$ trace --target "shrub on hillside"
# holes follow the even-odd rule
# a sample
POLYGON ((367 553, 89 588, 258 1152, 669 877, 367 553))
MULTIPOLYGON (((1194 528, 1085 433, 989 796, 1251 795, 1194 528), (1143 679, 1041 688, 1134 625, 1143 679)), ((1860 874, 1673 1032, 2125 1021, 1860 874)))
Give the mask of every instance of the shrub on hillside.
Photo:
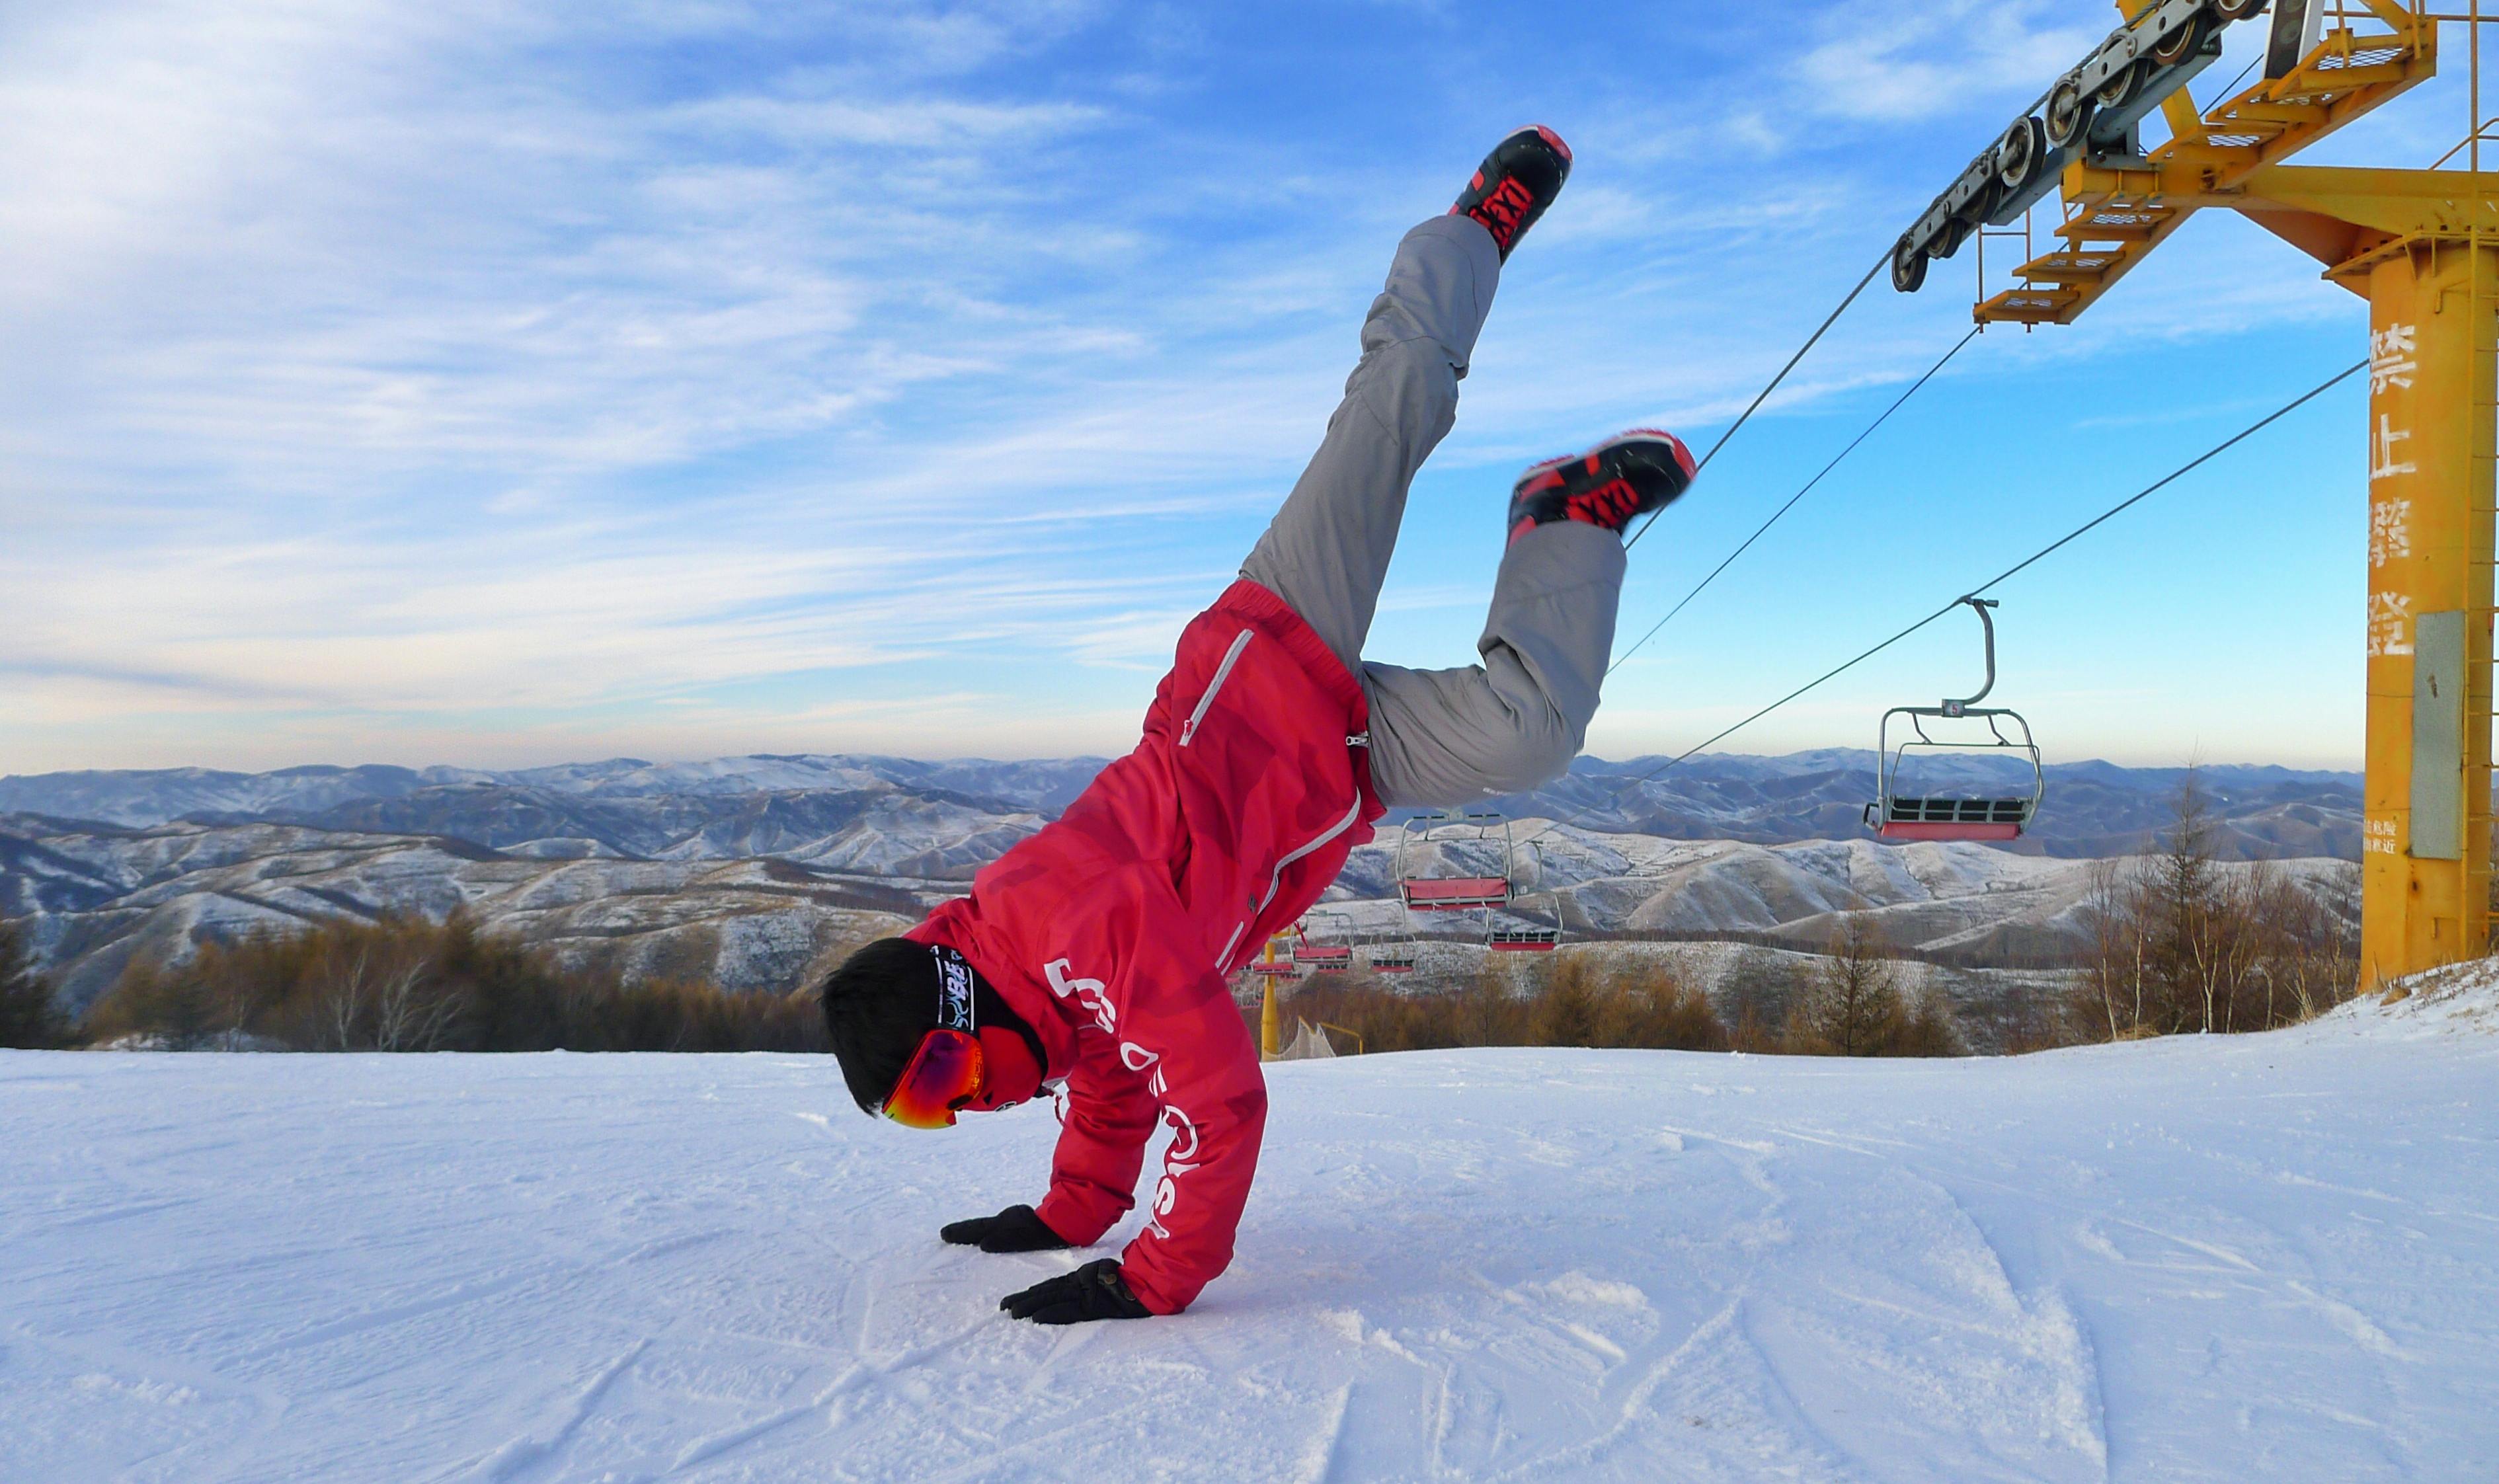
POLYGON ((37 972, 19 927, 14 922, 0 919, 0 1048, 41 1049, 65 1046, 71 1038, 71 1023, 59 1008, 49 979, 37 972))
POLYGON ((457 915, 444 924, 396 917, 372 923, 330 922, 293 934, 255 936, 230 944, 210 944, 180 966, 136 959, 89 1012, 83 1030, 98 1043, 134 1039, 177 1049, 260 1042, 305 1050, 650 1050, 654 1051, 822 1050, 827 1033, 812 996, 729 993, 709 984, 660 981, 628 983, 611 970, 567 968, 545 952, 481 933, 457 915))
POLYGON ((1676 965, 1566 951, 1545 956, 1516 978, 1492 965, 1457 992, 1400 993, 1369 976, 1308 980, 1286 993, 1290 1016, 1354 1032, 1366 1052, 1486 1046, 1566 1046, 1725 1050, 1729 1037, 1704 992, 1676 965))

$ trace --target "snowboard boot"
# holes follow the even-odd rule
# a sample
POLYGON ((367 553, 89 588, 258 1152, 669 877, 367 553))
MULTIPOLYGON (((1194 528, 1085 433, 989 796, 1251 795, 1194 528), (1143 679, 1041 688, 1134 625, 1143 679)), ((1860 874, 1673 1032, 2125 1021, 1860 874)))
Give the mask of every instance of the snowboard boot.
POLYGON ((1555 132, 1539 124, 1512 131, 1488 154, 1447 214, 1464 214, 1488 229, 1505 263, 1517 240, 1540 218, 1566 181, 1573 161, 1569 147, 1555 132))
POLYGON ((1683 494, 1697 470, 1693 457, 1680 439, 1663 431, 1640 429, 1619 434, 1585 453, 1532 466, 1515 484, 1509 511, 1509 543, 1536 526, 1558 520, 1579 521, 1620 533, 1634 516, 1663 508, 1683 494))

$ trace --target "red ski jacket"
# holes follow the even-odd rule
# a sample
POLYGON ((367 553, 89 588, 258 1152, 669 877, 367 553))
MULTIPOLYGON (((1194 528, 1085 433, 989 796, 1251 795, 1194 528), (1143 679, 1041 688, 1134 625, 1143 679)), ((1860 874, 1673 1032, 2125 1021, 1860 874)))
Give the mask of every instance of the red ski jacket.
POLYGON ((1185 629, 1133 752, 1110 764, 1063 815, 977 874, 970 895, 945 904, 906 936, 961 952, 1043 1039, 1049 1079, 1063 1079, 1069 1095, 1042 1220, 1075 1244, 1094 1242, 1131 1208, 1147 1144, 1160 1122, 1174 1129, 1144 1231, 1122 1252, 1122 1272, 1138 1300, 1157 1314, 1181 1311, 1228 1265, 1261 1142, 1267 1101, 1255 1048, 1226 984, 1229 974, 1316 900, 1383 812, 1369 784, 1366 704, 1358 684, 1302 618, 1269 589, 1242 580, 1185 629))

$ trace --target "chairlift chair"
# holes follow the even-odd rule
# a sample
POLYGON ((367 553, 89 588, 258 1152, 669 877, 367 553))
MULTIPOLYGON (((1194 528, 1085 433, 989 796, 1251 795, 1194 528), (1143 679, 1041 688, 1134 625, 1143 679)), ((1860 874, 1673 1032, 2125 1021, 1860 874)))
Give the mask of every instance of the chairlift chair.
POLYGON ((1376 945, 1370 948, 1367 954, 1369 967, 1376 973, 1385 975, 1411 974, 1415 971, 1418 955, 1416 944, 1410 942, 1391 945, 1376 945))
POLYGON ((1539 922, 1521 926, 1488 925, 1485 948, 1493 952, 1551 952, 1558 948, 1562 934, 1556 904, 1556 921, 1549 925, 1539 922))
POLYGON ((1340 914, 1314 912, 1295 926, 1292 958, 1297 967, 1315 973, 1346 973, 1352 965, 1353 950, 1344 929, 1345 920, 1340 914))
POLYGON ((1885 712, 1878 729, 1878 797, 1865 807, 1865 820, 1880 839, 1905 841, 1999 841, 2017 839, 2030 825, 2045 790, 2041 755, 2026 720, 2015 710, 1976 705, 1993 690, 1996 672, 1991 610, 1997 602, 1973 596, 1963 597, 1982 622, 1986 662, 1986 682, 1968 698, 1946 698, 1937 706, 1899 706, 1885 712), (2011 753, 2027 759, 2031 775, 2028 792, 2012 796, 1973 797, 1931 793, 1901 795, 1899 787, 1901 762, 1913 752, 2011 753), (1938 740, 1928 732, 1927 722, 1945 719, 1984 721, 1988 739, 1938 740), (1890 740, 1895 719, 1901 719, 1908 733, 1896 749, 1890 740))
MULTIPOLYGON (((1252 958, 1246 966, 1249 973, 1263 979, 1280 979, 1298 972, 1298 967, 1290 955, 1266 952, 1252 958)), ((1273 949, 1282 936, 1269 940, 1269 949, 1273 949)))
POLYGON ((1401 833, 1394 862, 1401 898, 1409 912, 1484 911, 1509 905, 1514 898, 1514 846, 1507 818, 1489 811, 1421 813, 1406 823, 1401 833), (1483 862, 1462 862, 1459 870, 1424 848, 1498 847, 1499 873, 1467 868, 1483 862))
MULTIPOLYGON (((1558 948, 1562 935, 1561 909, 1558 894, 1549 896, 1551 917, 1549 924, 1542 920, 1542 913, 1535 913, 1521 925, 1506 925, 1487 911, 1485 945, 1488 951, 1500 952, 1547 952, 1558 948)), ((1522 904, 1514 904, 1511 910, 1525 916, 1530 911, 1522 904)), ((1539 885, 1542 882, 1540 855, 1539 885)))
POLYGON ((1514 897, 1509 911, 1528 919, 1521 925, 1505 925, 1493 910, 1485 911, 1485 945, 1488 951, 1504 952, 1547 952, 1558 948, 1563 933, 1559 893, 1545 889, 1542 847, 1531 840, 1525 847, 1534 859, 1533 886, 1530 890, 1545 895, 1551 919, 1549 924, 1542 919, 1545 913, 1529 908, 1521 898, 1514 897))

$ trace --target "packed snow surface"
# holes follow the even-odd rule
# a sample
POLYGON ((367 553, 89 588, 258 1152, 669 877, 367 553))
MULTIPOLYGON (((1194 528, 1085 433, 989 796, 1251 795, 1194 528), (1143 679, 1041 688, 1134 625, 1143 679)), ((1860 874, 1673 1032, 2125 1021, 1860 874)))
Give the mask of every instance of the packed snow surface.
POLYGON ((990 1256, 939 1244, 938 1223, 1039 1196, 1055 1123, 1035 1107, 920 1135, 860 1115, 828 1060, 792 1057, 0 1054, 0 1479, 19 1480, 2246 1480, 2493 1479, 2499 1467, 2499 1036, 2453 992, 2264 1037, 2179 1039, 2004 1060, 1868 1063, 1624 1051, 1480 1050, 1278 1065, 1265 1156, 1233 1268, 1183 1317, 1047 1331, 998 1314, 997 1296, 1072 1266, 1076 1255, 990 1256))

